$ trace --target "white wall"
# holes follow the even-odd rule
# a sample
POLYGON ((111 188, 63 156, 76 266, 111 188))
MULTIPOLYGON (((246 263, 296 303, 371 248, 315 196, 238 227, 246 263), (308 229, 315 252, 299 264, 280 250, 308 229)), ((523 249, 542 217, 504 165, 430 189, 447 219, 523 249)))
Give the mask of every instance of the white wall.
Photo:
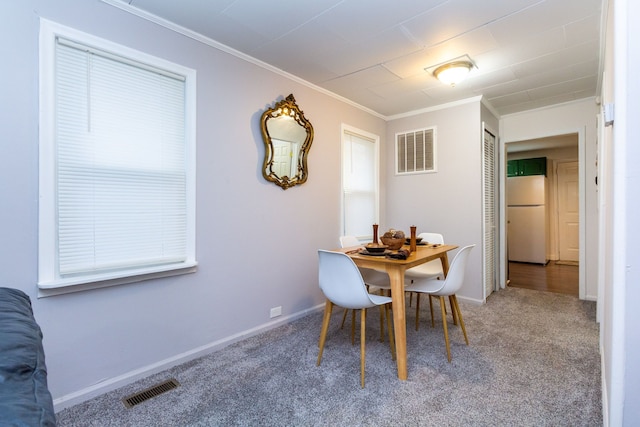
POLYGON ((596 117, 598 109, 594 99, 588 99, 553 107, 505 116, 500 119, 501 152, 505 153, 504 143, 528 140, 563 134, 578 133, 584 136, 584 150, 581 154, 580 162, 585 186, 585 218, 580 219, 585 222, 586 233, 584 245, 584 261, 581 266, 581 271, 584 271, 584 293, 581 297, 590 300, 596 300, 598 294, 597 287, 598 273, 597 269, 598 259, 598 241, 597 190, 595 185, 597 153, 596 117))
POLYGON ((458 294, 460 298, 480 302, 484 301, 482 273, 482 146, 480 100, 389 121, 387 130, 386 163, 387 222, 381 224, 381 230, 392 228, 402 229, 407 233, 411 225, 416 225, 418 232, 437 232, 443 234, 446 242, 463 246, 471 244, 477 245, 471 253, 464 286, 458 294), (437 139, 437 173, 406 175, 401 176, 395 175, 395 148, 393 143, 396 133, 414 130, 436 125, 437 139))
POLYGON ((283 320, 325 302, 317 285, 317 249, 338 247, 340 178, 340 127, 342 122, 384 137, 385 121, 294 81, 95 0, 28 0, 0 2, 0 33, 6 42, 0 47, 3 59, 0 107, 3 134, 0 144, 0 232, 1 286, 20 288, 31 297, 36 318, 43 329, 50 387, 58 409, 94 393, 107 390, 149 372, 242 336, 268 325, 271 307, 282 306, 283 320), (197 247, 198 271, 193 274, 40 299, 36 295, 37 270, 38 154, 38 37, 40 16, 197 70, 197 247), (310 152, 308 182, 285 191, 261 178, 261 169, 264 150, 259 128, 261 111, 292 92, 316 132, 310 152))
POLYGON ((607 188, 611 190, 603 202, 603 208, 608 215, 602 229, 609 233, 605 242, 608 253, 602 293, 604 302, 601 339, 603 350, 603 397, 605 426, 634 426, 640 424, 640 407, 637 402, 640 391, 640 331, 637 326, 640 322, 640 311, 637 306, 640 299, 640 254, 637 243, 640 238, 640 200, 638 196, 640 185, 640 172, 638 168, 640 149, 638 130, 638 118, 640 114, 640 86, 636 73, 640 65, 640 34, 637 25, 640 19, 640 3, 632 0, 610 0, 609 8, 606 49, 605 75, 602 98, 604 103, 616 105, 613 125, 605 129, 604 136, 606 153, 611 155, 607 163, 610 173, 605 176, 612 181, 607 188))

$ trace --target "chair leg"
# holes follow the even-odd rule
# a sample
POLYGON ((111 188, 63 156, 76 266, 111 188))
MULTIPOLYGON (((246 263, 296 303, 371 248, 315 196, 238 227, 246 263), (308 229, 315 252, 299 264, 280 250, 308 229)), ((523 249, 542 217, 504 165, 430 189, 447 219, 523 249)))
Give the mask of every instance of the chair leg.
POLYGON ((448 361, 451 362, 451 358, 450 345, 447 327, 446 311, 445 306, 445 298, 442 296, 440 296, 440 303, 443 323, 443 327, 446 347, 447 353, 448 361))
POLYGON ((462 329, 466 344, 469 345, 469 343, 463 318, 457 299, 456 295, 455 294, 451 296, 451 301, 454 303, 455 311, 457 314, 461 328, 462 329))
POLYGON ((361 364, 361 387, 364 388, 365 384, 365 352, 366 330, 366 309, 360 309, 361 315, 361 364))
POLYGON ((392 355, 392 360, 396 360, 395 338, 394 337, 393 332, 393 328, 391 316, 389 314, 389 304, 385 304, 384 307, 385 314, 387 319, 387 328, 389 332, 389 338, 392 355))
POLYGON ((418 293, 416 293, 416 323, 415 327, 416 331, 418 331, 419 325, 419 318, 420 300, 420 294, 418 293))
MULTIPOLYGON (((384 342, 384 316, 385 314, 384 309, 381 305, 380 308, 380 342, 384 342)), ((382 289, 381 288, 379 292, 381 296, 382 295, 384 294, 384 290, 382 289)))
POLYGON ((348 313, 348 309, 345 308, 344 310, 342 319, 340 329, 343 329, 346 318, 348 313))
POLYGON ((356 311, 354 310, 352 310, 351 329, 351 341, 353 346, 355 343, 355 331, 356 315, 356 311))
POLYGON ((331 314, 333 305, 333 303, 327 299, 326 302, 323 320, 320 337, 319 344, 319 352, 317 362, 317 366, 319 366, 321 362, 324 347, 330 319, 331 314))
POLYGON ((454 304, 453 300, 454 296, 450 294, 449 299, 451 307, 452 315, 453 319, 453 323, 454 325, 458 325, 458 319, 456 310, 454 308, 454 304))
POLYGON ((431 325, 433 329, 435 327, 434 318, 433 304, 432 301, 433 295, 429 295, 429 301, 431 317, 431 325))

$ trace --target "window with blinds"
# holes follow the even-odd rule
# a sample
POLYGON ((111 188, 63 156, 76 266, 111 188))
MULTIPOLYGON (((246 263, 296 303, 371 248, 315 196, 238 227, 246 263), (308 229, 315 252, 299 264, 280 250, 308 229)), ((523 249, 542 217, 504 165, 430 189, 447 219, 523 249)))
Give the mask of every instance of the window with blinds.
POLYGON ((436 128, 433 127, 399 133, 396 134, 396 174, 409 174, 418 173, 437 172, 436 161, 436 128))
POLYGON ((372 225, 378 222, 379 187, 378 182, 378 137, 356 129, 343 127, 342 146, 342 234, 355 236, 360 240, 372 239, 372 225))
POLYGON ((195 266, 194 193, 194 151, 193 130, 189 128, 195 75, 191 70, 146 56, 139 60, 136 53, 109 43, 105 49, 95 37, 85 42, 82 34, 45 25, 46 37, 41 40, 43 49, 51 62, 41 68, 44 90, 43 103, 51 102, 42 114, 41 156, 40 257, 39 286, 44 289, 61 287, 186 268, 195 266))

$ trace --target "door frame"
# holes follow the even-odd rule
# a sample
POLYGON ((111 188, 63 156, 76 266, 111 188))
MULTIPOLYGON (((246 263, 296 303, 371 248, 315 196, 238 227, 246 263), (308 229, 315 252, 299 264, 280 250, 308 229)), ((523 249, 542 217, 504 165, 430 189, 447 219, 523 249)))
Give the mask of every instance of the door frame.
POLYGON ((500 154, 499 183, 500 192, 499 196, 500 200, 499 229, 498 235, 500 240, 499 247, 499 260, 500 264, 499 271, 501 288, 505 288, 508 278, 508 266, 506 236, 506 196, 507 160, 507 147, 509 143, 539 139, 570 134, 578 134, 579 192, 579 280, 579 299, 584 300, 586 297, 586 252, 585 246, 586 238, 586 179, 585 174, 586 170, 585 166, 586 156, 586 127, 576 128, 565 131, 556 131, 550 134, 540 134, 517 140, 505 141, 499 139, 500 154))

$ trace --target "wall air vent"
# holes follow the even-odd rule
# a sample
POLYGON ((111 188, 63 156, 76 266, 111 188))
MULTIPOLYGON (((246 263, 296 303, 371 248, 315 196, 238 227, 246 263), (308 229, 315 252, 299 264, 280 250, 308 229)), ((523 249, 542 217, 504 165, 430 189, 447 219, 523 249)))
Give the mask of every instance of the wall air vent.
POLYGON ((122 399, 124 404, 128 409, 143 402, 159 395, 163 393, 178 387, 180 385, 177 380, 173 379, 160 383, 147 389, 122 399))
POLYGON ((430 127, 396 134, 396 175, 437 172, 436 151, 436 127, 430 127))

